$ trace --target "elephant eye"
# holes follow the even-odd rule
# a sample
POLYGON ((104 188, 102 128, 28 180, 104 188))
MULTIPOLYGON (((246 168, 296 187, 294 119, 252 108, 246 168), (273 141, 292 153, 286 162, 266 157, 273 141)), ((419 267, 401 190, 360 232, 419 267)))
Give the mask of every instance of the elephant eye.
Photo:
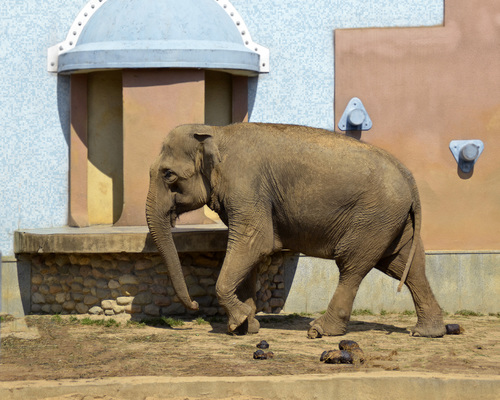
POLYGON ((162 171, 163 178, 170 184, 176 181, 177 180, 177 176, 176 175, 173 171, 169 169, 166 169, 162 171))

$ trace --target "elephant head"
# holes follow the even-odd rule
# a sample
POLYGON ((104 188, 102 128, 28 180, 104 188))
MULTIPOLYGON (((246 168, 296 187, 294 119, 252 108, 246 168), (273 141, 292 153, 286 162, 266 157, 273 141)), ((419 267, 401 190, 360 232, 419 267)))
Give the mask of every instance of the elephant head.
POLYGON ((198 303, 191 299, 185 282, 179 258, 173 241, 171 229, 175 224, 177 217, 183 213, 200 208, 209 201, 211 192, 211 176, 214 168, 221 159, 212 132, 214 128, 201 125, 185 125, 172 130, 165 140, 160 154, 150 168, 150 183, 146 206, 146 218, 151 235, 166 265, 174 288, 178 297, 185 307, 192 310, 198 310, 198 303))

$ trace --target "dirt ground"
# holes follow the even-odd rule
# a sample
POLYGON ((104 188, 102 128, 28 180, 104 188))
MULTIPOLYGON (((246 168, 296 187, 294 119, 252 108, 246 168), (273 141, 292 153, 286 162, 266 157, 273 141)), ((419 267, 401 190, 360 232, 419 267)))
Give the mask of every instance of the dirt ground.
POLYGON ((257 376, 311 374, 332 374, 357 371, 407 371, 438 372, 448 374, 500 374, 500 320, 498 316, 474 316, 448 315, 445 323, 458 323, 464 330, 463 334, 434 339, 410 336, 406 328, 415 324, 416 316, 400 314, 352 316, 347 335, 340 337, 324 337, 320 339, 308 339, 306 333, 309 322, 318 315, 258 315, 262 328, 258 335, 237 336, 225 334, 226 327, 224 318, 209 322, 202 319, 185 320, 181 326, 170 327, 162 320, 151 321, 146 324, 131 323, 124 319, 117 319, 94 322, 83 316, 26 316, 27 324, 38 331, 39 338, 30 340, 6 335, 5 325, 2 331, 0 369, 0 381, 41 380, 136 376, 257 376), (337 348, 341 339, 349 339, 358 342, 366 357, 366 363, 359 365, 345 365, 325 364, 319 360, 323 351, 337 348), (267 340, 275 358, 267 360, 254 360, 253 355, 259 340, 267 340))

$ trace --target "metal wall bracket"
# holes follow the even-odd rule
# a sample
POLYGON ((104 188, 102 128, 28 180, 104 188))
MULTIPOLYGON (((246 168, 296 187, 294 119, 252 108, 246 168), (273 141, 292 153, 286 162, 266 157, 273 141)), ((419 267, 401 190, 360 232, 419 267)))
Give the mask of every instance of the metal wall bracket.
POLYGON ((484 143, 480 140, 454 140, 450 142, 449 147, 462 172, 467 173, 471 172, 476 162, 484 149, 484 143))
POLYGON ((360 99, 354 96, 349 102, 338 124, 338 129, 345 131, 350 131, 354 130, 356 131, 369 130, 372 126, 372 122, 367 112, 360 99))

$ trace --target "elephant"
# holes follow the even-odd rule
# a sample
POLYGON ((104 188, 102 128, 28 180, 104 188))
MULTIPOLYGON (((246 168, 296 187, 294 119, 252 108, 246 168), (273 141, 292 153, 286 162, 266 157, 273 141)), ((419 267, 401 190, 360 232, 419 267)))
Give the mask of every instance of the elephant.
POLYGON ((346 334, 355 296, 361 282, 370 270, 375 268, 405 284, 411 293, 417 314, 417 324, 410 330, 414 336, 442 337, 445 333, 442 311, 434 296, 425 274, 425 256, 421 236, 421 205, 415 180, 409 170, 388 152, 343 134, 321 129, 295 125, 255 123, 247 122, 218 127, 198 124, 182 125, 170 131, 163 142, 161 152, 150 168, 150 182, 146 205, 146 216, 150 233, 162 257, 179 300, 188 310, 199 310, 198 304, 190 298, 171 231, 179 215, 206 205, 218 214, 228 228, 227 252, 216 284, 216 292, 219 303, 225 310, 228 318, 228 332, 245 334, 259 332, 259 321, 255 318, 257 268, 264 259, 275 252, 288 249, 310 256, 335 260, 339 271, 339 283, 325 313, 313 321, 308 332, 309 338, 346 334))

